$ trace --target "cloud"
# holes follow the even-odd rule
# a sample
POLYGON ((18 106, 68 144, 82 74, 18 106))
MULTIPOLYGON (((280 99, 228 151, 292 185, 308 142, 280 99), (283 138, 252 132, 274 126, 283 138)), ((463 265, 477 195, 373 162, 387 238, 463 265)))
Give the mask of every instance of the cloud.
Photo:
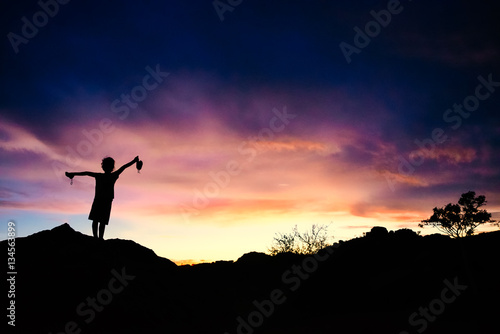
POLYGON ((446 147, 437 147, 431 150, 420 150, 411 152, 408 157, 411 159, 418 160, 420 157, 426 160, 428 159, 435 160, 439 162, 443 162, 454 165, 457 165, 461 163, 469 163, 473 161, 477 158, 477 153, 476 149, 466 147, 452 146, 453 147, 448 146, 446 147))
POLYGON ((50 158, 57 157, 52 148, 42 140, 37 137, 33 133, 19 125, 3 118, 0 121, 0 149, 9 152, 26 152, 44 155, 50 158))

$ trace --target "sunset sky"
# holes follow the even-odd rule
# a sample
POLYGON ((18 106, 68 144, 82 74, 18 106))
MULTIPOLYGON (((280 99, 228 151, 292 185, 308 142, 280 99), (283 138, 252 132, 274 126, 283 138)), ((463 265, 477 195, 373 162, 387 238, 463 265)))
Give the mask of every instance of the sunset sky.
MULTIPOLYGON (((94 179, 76 176, 72 186, 64 171, 99 171, 102 157, 113 156, 118 167, 138 156, 145 162, 140 174, 133 166, 124 172, 116 183, 112 214, 104 238, 131 239, 180 264, 235 259, 250 251, 267 251, 276 232, 290 232, 296 224, 303 231, 315 224, 328 225, 332 241, 360 236, 374 226, 384 226, 391 230, 407 227, 426 234, 438 232, 430 228, 420 229, 416 224, 431 215, 433 207, 456 202, 462 193, 472 190, 487 197, 487 210, 500 219, 500 31, 498 16, 500 5, 495 1, 400 1, 226 1, 70 1, 63 5, 53 0, 5 2, 0 7, 0 24, 3 41, 0 62, 0 218, 4 225, 0 237, 5 240, 7 221, 15 220, 20 237, 68 223, 76 230, 91 236, 91 222, 87 219, 94 194, 94 179)), ((499 229, 489 224, 480 231, 499 229)))

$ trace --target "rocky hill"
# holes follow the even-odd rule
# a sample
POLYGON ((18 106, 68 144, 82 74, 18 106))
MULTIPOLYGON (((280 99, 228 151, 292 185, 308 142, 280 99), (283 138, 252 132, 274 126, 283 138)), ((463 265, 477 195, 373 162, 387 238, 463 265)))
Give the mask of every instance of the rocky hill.
MULTIPOLYGON (((189 266, 179 266, 132 241, 116 239, 100 241, 75 231, 65 224, 53 229, 16 239, 16 332, 28 333, 273 333, 496 333, 500 327, 496 322, 500 289, 497 258, 500 250, 500 232, 486 233, 460 240, 437 235, 422 237, 402 231, 388 233, 382 229, 374 229, 364 237, 336 244, 312 256, 302 256, 288 253, 275 256, 252 252, 244 255, 235 262, 219 262, 189 266)), ((0 245, 7 254, 7 241, 1 241, 0 245)))

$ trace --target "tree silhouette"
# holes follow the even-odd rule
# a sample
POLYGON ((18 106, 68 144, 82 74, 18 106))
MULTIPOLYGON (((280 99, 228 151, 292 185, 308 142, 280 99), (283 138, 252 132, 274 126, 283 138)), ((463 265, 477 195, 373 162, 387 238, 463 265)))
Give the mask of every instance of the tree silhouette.
POLYGON ((489 222, 494 224, 495 220, 491 220, 491 214, 484 210, 479 210, 480 207, 486 204, 485 196, 483 195, 476 196, 475 191, 471 191, 462 194, 457 204, 448 203, 445 207, 439 208, 435 207, 433 210, 433 215, 428 219, 420 221, 419 227, 432 226, 454 238, 458 238, 473 235, 475 230, 478 226, 489 222))
POLYGON ((310 231, 307 231, 303 233, 299 232, 297 226, 294 227, 292 233, 283 234, 281 233, 276 233, 271 246, 268 250, 271 255, 276 255, 280 253, 292 252, 298 254, 304 254, 308 255, 316 253, 329 245, 327 241, 329 237, 327 232, 328 226, 324 225, 319 225, 313 224, 310 231))

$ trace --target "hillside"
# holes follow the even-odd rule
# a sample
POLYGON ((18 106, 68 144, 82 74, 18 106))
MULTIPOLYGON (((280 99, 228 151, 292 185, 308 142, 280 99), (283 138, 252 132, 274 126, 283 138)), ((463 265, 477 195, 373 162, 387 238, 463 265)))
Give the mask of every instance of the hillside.
MULTIPOLYGON (((500 293, 497 259, 500 247, 500 232, 485 233, 459 241, 436 235, 422 237, 405 233, 370 233, 366 236, 337 244, 313 256, 282 254, 274 257, 254 252, 246 254, 235 262, 221 262, 180 267, 133 241, 116 239, 100 241, 75 231, 65 224, 53 229, 16 239, 16 331, 27 333, 274 333, 418 333, 493 333, 499 329, 495 319, 500 309, 498 302, 500 293)), ((1 245, 6 255, 7 242, 2 240, 1 245)))

